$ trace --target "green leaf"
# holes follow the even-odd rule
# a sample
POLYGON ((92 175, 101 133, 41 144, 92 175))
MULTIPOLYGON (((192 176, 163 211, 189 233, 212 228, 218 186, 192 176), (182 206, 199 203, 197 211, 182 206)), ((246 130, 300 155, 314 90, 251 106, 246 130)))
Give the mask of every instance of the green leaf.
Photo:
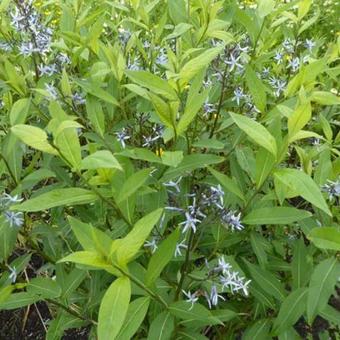
POLYGON ((184 0, 174 0, 167 3, 169 9, 169 13, 170 17, 175 24, 178 24, 182 22, 186 22, 188 19, 186 16, 187 11, 186 10, 186 4, 184 0))
POLYGON ((286 294, 285 290, 282 284, 273 274, 268 271, 263 269, 256 265, 252 264, 248 261, 244 260, 254 281, 266 292, 270 295, 277 299, 281 301, 285 298, 286 294))
POLYGON ((224 161, 224 157, 217 156, 212 154, 193 154, 189 155, 185 155, 182 162, 175 168, 171 168, 166 171, 161 181, 167 181, 175 178, 182 175, 187 172, 191 172, 193 170, 200 168, 204 168, 212 164, 216 164, 224 161))
POLYGON ((138 330, 142 323, 148 310, 150 302, 150 297, 142 297, 137 299, 130 303, 128 309, 125 322, 122 327, 117 337, 118 340, 127 340, 132 339, 134 335, 138 330))
POLYGON ((160 275, 167 264, 170 262, 174 255, 176 249, 176 245, 179 238, 180 232, 177 228, 171 235, 167 237, 167 239, 162 242, 159 247, 153 255, 150 260, 145 276, 145 282, 146 286, 151 286, 160 275))
POLYGON ((174 128, 174 123, 172 117, 172 112, 170 106, 162 99, 158 96, 154 94, 150 93, 148 93, 148 95, 160 120, 168 127, 170 128, 174 128))
POLYGON ((187 129, 190 124, 194 119, 199 111, 202 107, 202 106, 205 102, 208 96, 210 89, 206 89, 201 93, 200 94, 197 90, 197 96, 193 97, 188 97, 184 112, 182 116, 181 116, 177 126, 177 130, 178 134, 183 134, 187 129))
POLYGON ((104 150, 99 150, 101 151, 97 151, 83 159, 81 164, 82 164, 81 168, 84 169, 89 169, 108 168, 113 168, 121 170, 123 169, 117 160, 112 154, 110 151, 104 150))
POLYGON ((78 136, 76 128, 80 126, 79 124, 73 121, 69 120, 62 120, 58 125, 58 127, 55 133, 54 139, 54 143, 59 152, 68 162, 71 166, 76 169, 80 169, 81 165, 81 150, 78 136))
POLYGON ((319 188, 312 178, 305 173, 301 171, 294 169, 290 169, 286 168, 275 172, 274 175, 277 179, 290 189, 297 193, 305 199, 328 214, 328 215, 332 216, 327 204, 325 201, 319 188))
POLYGON ((149 235, 151 231, 155 225, 159 220, 163 212, 163 209, 158 209, 145 216, 137 222, 127 236, 119 240, 120 242, 114 254, 119 265, 124 265, 131 261, 145 241, 149 235))
POLYGON ((312 93, 311 100, 321 105, 340 105, 340 98, 333 94, 329 92, 321 91, 315 91, 312 93))
POLYGON ((98 322, 98 336, 99 340, 112 340, 116 339, 120 331, 124 324, 126 317, 129 305, 131 294, 131 286, 129 278, 125 277, 120 277, 113 282, 107 290, 104 295, 99 309, 98 322))
POLYGON ((230 113, 230 115, 233 120, 240 129, 247 134, 249 138, 267 150, 271 153, 276 157, 277 153, 277 147, 275 139, 264 126, 248 117, 236 114, 230 113))
POLYGON ((308 102, 303 103, 297 107, 297 109, 289 116, 288 121, 289 141, 295 140, 294 139, 297 133, 301 131, 306 124, 310 121, 312 115, 310 102, 306 101, 308 102))
POLYGON ((12 133, 29 146, 38 150, 55 155, 59 155, 56 149, 52 147, 48 141, 46 132, 40 128, 28 125, 18 124, 11 128, 12 133))
POLYGON ((0 216, 0 261, 7 261, 7 259, 11 254, 14 249, 16 242, 17 237, 19 230, 19 228, 15 228, 11 227, 9 223, 5 220, 3 216, 0 216))
POLYGON ((84 250, 90 251, 94 251, 95 250, 95 246, 92 237, 92 231, 93 227, 89 224, 81 221, 71 216, 68 216, 68 220, 70 224, 71 228, 77 239, 79 243, 80 243, 84 250))
POLYGON ((105 129, 105 116, 102 107, 101 103, 95 97, 91 95, 88 95, 86 101, 86 108, 87 116, 96 132, 100 134, 103 138, 104 135, 105 129))
POLYGON ((290 224, 304 219, 313 215, 310 212, 290 207, 269 207, 267 208, 261 208, 252 210, 251 212, 242 219, 243 223, 252 225, 269 224, 290 224))
POLYGON ((10 123, 12 126, 18 124, 24 124, 30 108, 30 98, 24 98, 17 100, 13 105, 10 112, 10 123))
POLYGON ((303 0, 298 3, 298 19, 300 20, 307 14, 309 10, 311 5, 312 5, 312 0, 303 0))
POLYGON ((321 317, 334 324, 338 326, 340 326, 340 312, 334 308, 327 304, 325 308, 321 311, 319 313, 321 317))
POLYGON ((101 88, 99 84, 93 84, 88 82, 77 80, 76 83, 81 87, 88 93, 110 104, 117 106, 119 106, 119 104, 115 97, 114 97, 108 93, 108 92, 101 88))
POLYGON ((320 227, 318 228, 313 228, 307 237, 319 248, 324 249, 331 249, 333 250, 340 251, 340 232, 338 228, 332 227, 320 227))
POLYGON ((115 155, 119 155, 133 159, 142 160, 153 163, 158 163, 162 164, 162 162, 161 158, 156 155, 156 154, 149 150, 144 148, 136 148, 132 149, 126 149, 121 152, 115 155))
POLYGON ((193 27, 191 24, 185 23, 181 23, 177 25, 176 25, 173 32, 165 37, 167 40, 176 38, 182 35, 193 27))
POLYGON ((116 270, 105 260, 103 256, 102 256, 96 252, 92 251, 79 251, 70 254, 58 261, 58 263, 61 263, 70 262, 87 266, 92 267, 94 267, 90 269, 102 269, 114 274, 118 276, 116 270))
POLYGON ((161 156, 163 164, 169 166, 173 167, 177 167, 181 162, 183 159, 183 151, 165 151, 161 156))
POLYGON ((122 202, 132 195, 134 193, 146 182, 149 177, 151 170, 152 169, 146 168, 148 169, 143 169, 136 172, 131 175, 124 183, 117 197, 117 202, 122 202))
POLYGON ((335 285, 340 274, 340 265, 336 258, 329 258, 319 263, 315 268, 312 274, 308 290, 307 309, 307 315, 308 323, 311 325, 314 319, 318 312, 322 311, 326 306, 331 295, 331 294, 335 292, 335 285))
POLYGON ((252 248, 256 256, 261 267, 265 269, 266 266, 268 262, 268 257, 263 246, 263 239, 264 239, 260 234, 255 232, 251 232, 250 236, 250 240, 252 248))
POLYGON ((141 86, 145 87, 157 94, 161 95, 170 100, 177 100, 177 93, 166 81, 159 77, 149 72, 145 71, 136 71, 126 70, 125 73, 130 79, 141 86))
POLYGON ((98 196, 91 191, 84 189, 75 187, 71 188, 53 189, 49 191, 38 196, 23 202, 23 203, 14 205, 11 209, 21 211, 27 211, 31 212, 44 210, 59 206, 68 205, 75 205, 91 203, 97 200, 98 196))
POLYGON ((287 329, 294 325, 296 322, 305 311, 306 308, 307 294, 308 291, 307 288, 298 288, 298 289, 289 294, 282 303, 277 317, 274 322, 273 327, 273 334, 277 335, 283 332, 287 329))
POLYGON ((209 310, 199 303, 195 303, 192 308, 189 302, 183 301, 179 301, 172 304, 168 307, 169 312, 176 317, 182 320, 190 320, 200 321, 200 325, 206 325, 223 324, 218 318, 213 316, 209 310))
POLYGON ((0 310, 10 310, 19 308, 24 307, 28 305, 30 305, 42 299, 42 298, 36 295, 26 292, 18 292, 20 293, 15 293, 10 295, 10 297, 0 304, 0 310))
POLYGON ((243 340, 259 340, 270 339, 270 320, 266 319, 262 319, 254 323, 254 324, 247 328, 242 339, 243 340))
POLYGON ((226 190, 231 192, 241 199, 241 200, 245 201, 245 198, 241 190, 235 181, 227 176, 217 171, 210 167, 208 167, 208 168, 211 173, 226 190))
POLYGON ((174 329, 174 318, 169 312, 165 311, 164 311, 155 318, 151 323, 148 335, 147 340, 170 340, 171 338, 172 333, 174 329))
POLYGON ((257 76, 254 70, 248 65, 246 69, 245 77, 247 85, 253 98, 254 102, 256 106, 261 112, 265 111, 266 107, 266 89, 264 85, 260 79, 257 76))
POLYGON ((32 294, 33 295, 37 295, 46 299, 47 298, 56 298, 60 296, 62 292, 60 287, 57 282, 49 278, 39 277, 38 277, 31 279, 27 287, 27 292, 32 294))
POLYGON ((269 152, 265 149, 264 148, 260 148, 256 155, 256 167, 255 174, 256 188, 259 189, 268 177, 273 169, 276 162, 275 161, 275 157, 269 152))
POLYGON ((293 256, 291 268, 293 283, 293 289, 301 288, 307 285, 313 268, 312 265, 312 260, 308 252, 307 246, 304 244, 304 240, 300 239, 296 241, 293 247, 293 256))
POLYGON ((185 83, 192 79, 195 75, 203 69, 207 67, 222 51, 224 48, 224 46, 219 46, 221 47, 217 47, 208 49, 195 58, 193 58, 184 65, 180 71, 179 76, 180 80, 185 83))
POLYGON ((258 2, 258 6, 256 10, 259 17, 260 16, 262 18, 266 17, 267 15, 271 14, 274 9, 275 5, 275 1, 273 0, 259 0, 258 2))

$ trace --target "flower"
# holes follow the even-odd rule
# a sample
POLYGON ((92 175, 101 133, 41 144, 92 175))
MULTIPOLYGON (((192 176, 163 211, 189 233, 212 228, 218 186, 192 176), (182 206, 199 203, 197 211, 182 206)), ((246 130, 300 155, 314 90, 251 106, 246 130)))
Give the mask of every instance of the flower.
POLYGON ((275 54, 274 59, 275 61, 276 59, 276 63, 279 65, 281 64, 283 60, 283 56, 282 52, 277 51, 275 54))
POLYGON ((224 256, 221 256, 218 260, 218 265, 215 269, 216 271, 220 271, 224 274, 228 273, 229 271, 232 267, 229 263, 225 262, 224 256))
POLYGON ((304 45, 309 51, 310 53, 311 51, 316 44, 315 43, 312 39, 306 39, 304 45))
POLYGON ((244 92, 243 94, 243 89, 240 87, 239 87, 234 90, 234 95, 235 95, 232 99, 234 102, 235 100, 238 106, 240 105, 240 100, 245 97, 244 92))
POLYGON ((225 63, 229 65, 230 71, 231 73, 235 68, 236 67, 240 69, 243 69, 243 65, 242 65, 238 62, 240 58, 240 56, 236 57, 236 59, 232 52, 230 55, 230 58, 225 61, 225 63))
POLYGON ((288 68, 291 68, 292 72, 296 72, 299 68, 300 64, 300 61, 298 57, 291 59, 288 64, 288 68))
POLYGON ((236 212, 229 211, 226 209, 222 209, 220 216, 221 216, 222 223, 232 230, 232 232, 236 230, 242 230, 245 228, 244 227, 241 223, 240 219, 241 215, 241 213, 238 213, 236 216, 236 212))
POLYGON ((156 58, 156 63, 161 65, 165 65, 168 61, 168 56, 167 58, 166 50, 165 48, 161 48, 157 57, 156 58))
POLYGON ((39 72, 41 76, 45 75, 51 76, 57 72, 57 69, 55 64, 48 65, 40 64, 38 67, 39 72))
POLYGON ((218 304, 218 300, 219 298, 225 301, 225 299, 222 295, 218 294, 216 285, 214 283, 211 288, 210 294, 209 296, 207 292, 206 291, 205 296, 206 297, 209 307, 210 310, 212 306, 216 306, 218 304))
MULTIPOLYGON (((173 181, 171 180, 165 183, 163 183, 163 186, 173 188, 175 189, 177 193, 181 193, 180 192, 179 184, 182 178, 182 177, 183 176, 179 177, 177 181, 173 181)), ((171 190, 170 192, 172 192, 171 190)))
POLYGON ((117 139, 120 143, 123 148, 127 147, 126 146, 125 141, 131 138, 128 134, 126 128, 124 128, 119 132, 115 133, 117 137, 117 139))
POLYGON ((9 222, 10 226, 11 227, 15 226, 17 227, 21 227, 23 224, 24 223, 23 214, 22 212, 19 212, 5 211, 4 214, 5 219, 9 222))
POLYGON ((14 283, 15 283, 17 278, 17 274, 16 267, 14 266, 12 267, 8 266, 8 268, 10 272, 9 278, 13 284, 14 283))
POLYGON ((217 187, 211 186, 210 189, 212 194, 211 195, 212 202, 220 209, 222 209, 224 204, 224 192, 220 184, 218 184, 217 187))
POLYGON ((144 247, 148 247, 150 248, 152 253, 154 253, 158 248, 156 241, 156 239, 154 238, 150 241, 145 242, 144 247))
POLYGON ((56 92, 56 88, 55 88, 53 83, 49 84, 45 84, 45 89, 47 92, 50 98, 50 99, 55 100, 57 99, 58 95, 57 90, 56 92))
POLYGON ((190 291, 186 292, 183 290, 182 289, 183 294, 187 297, 186 302, 187 302, 191 303, 191 307, 189 309, 190 311, 193 307, 195 302, 196 303, 198 301, 198 297, 197 297, 196 293, 191 294, 191 292, 190 291))
POLYGON ((4 193, 3 193, 1 198, 0 196, 0 206, 9 206, 9 205, 17 203, 22 201, 23 199, 24 198, 19 198, 18 195, 12 196, 10 194, 4 193))
POLYGON ((249 280, 245 282, 243 277, 239 276, 238 272, 232 271, 232 267, 229 265, 224 263, 225 265, 225 271, 224 269, 223 275, 220 276, 220 282, 222 285, 224 290, 224 288, 226 288, 230 289, 231 293, 238 292, 236 291, 242 290, 245 295, 248 296, 249 294, 248 289, 249 283, 250 285, 251 280, 249 280))
POLYGON ((76 92, 76 93, 72 95, 72 100, 76 106, 82 105, 86 103, 86 99, 84 98, 82 94, 76 92))
POLYGON ((322 190, 325 192, 327 192, 330 200, 331 200, 335 197, 340 197, 340 179, 338 179, 338 180, 334 182, 329 180, 327 180, 327 183, 322 186, 322 190))
POLYGON ((174 255, 175 257, 180 256, 182 256, 181 249, 181 248, 186 249, 189 247, 184 243, 185 241, 185 239, 179 243, 176 244, 175 254, 174 255))
POLYGON ((203 105, 204 116, 207 116, 209 114, 217 111, 215 107, 215 104, 209 103, 207 99, 203 105))
POLYGON ((185 212, 185 216, 186 220, 180 223, 179 225, 185 225, 182 231, 184 234, 187 230, 192 229, 195 234, 196 231, 196 225, 197 223, 201 223, 201 220, 197 219, 196 217, 191 215, 189 212, 185 212))

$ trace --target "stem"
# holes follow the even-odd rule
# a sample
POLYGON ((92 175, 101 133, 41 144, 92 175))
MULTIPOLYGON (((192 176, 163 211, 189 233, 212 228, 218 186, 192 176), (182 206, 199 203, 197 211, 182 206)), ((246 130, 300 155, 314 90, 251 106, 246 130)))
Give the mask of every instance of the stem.
POLYGON ((181 275, 180 279, 175 295, 175 300, 178 300, 183 284, 185 275, 186 274, 190 258, 190 249, 192 245, 193 239, 194 234, 192 229, 190 229, 189 241, 188 242, 188 247, 186 252, 185 261, 182 266, 181 269, 181 275))
POLYGON ((224 97, 224 93, 226 82, 226 78, 227 74, 228 64, 226 64, 225 67, 223 74, 221 92, 217 109, 214 120, 213 126, 210 133, 209 138, 210 139, 213 137, 215 130, 216 129, 218 120, 222 106, 224 97))
POLYGON ((51 304, 52 304, 61 308, 68 313, 84 321, 85 321, 89 322, 95 325, 97 325, 97 322, 91 319, 88 319, 75 311, 64 305, 63 304, 51 299, 47 299, 45 300, 51 304))
POLYGON ((156 293, 155 293, 136 278, 132 276, 127 272, 114 264, 112 264, 114 268, 121 272, 122 274, 126 276, 134 283, 139 287, 145 291, 153 298, 163 305, 164 307, 168 308, 168 305, 161 296, 156 293))
POLYGON ((3 160, 7 170, 9 172, 10 176, 15 184, 17 187, 18 185, 18 183, 15 176, 10 167, 9 164, 6 159, 3 155, 3 154, 0 153, 0 158, 3 160))
POLYGON ((263 31, 264 27, 265 19, 267 18, 264 18, 261 25, 260 30, 255 40, 253 49, 251 54, 251 58, 253 58, 255 54, 256 50, 259 40, 260 37, 263 31))

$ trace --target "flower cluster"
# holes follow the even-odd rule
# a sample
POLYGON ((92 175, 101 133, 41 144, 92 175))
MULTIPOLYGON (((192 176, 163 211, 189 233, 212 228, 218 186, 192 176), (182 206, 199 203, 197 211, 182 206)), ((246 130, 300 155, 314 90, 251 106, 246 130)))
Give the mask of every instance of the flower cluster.
POLYGON ((218 305, 219 300, 225 301, 226 297, 222 295, 224 292, 233 294, 242 291, 246 298, 249 294, 249 285, 251 280, 246 281, 245 278, 240 276, 238 272, 233 271, 231 265, 225 261, 223 256, 218 259, 218 264, 208 272, 208 279, 212 280, 211 286, 209 291, 205 289, 200 289, 192 293, 189 291, 182 291, 186 297, 186 301, 191 304, 189 310, 191 310, 196 302, 198 301, 200 296, 204 296, 207 302, 210 309, 214 306, 218 305))
POLYGON ((335 198, 340 198, 340 177, 338 180, 334 181, 332 181, 328 180, 327 183, 322 186, 322 190, 327 193, 330 200, 332 200, 335 198))
POLYGON ((38 53, 40 55, 46 55, 50 50, 52 39, 53 33, 51 29, 42 24, 41 18, 39 14, 35 9, 33 5, 33 0, 27 0, 23 1, 17 2, 14 10, 11 14, 11 24, 16 31, 21 35, 22 42, 19 48, 21 54, 25 56, 25 57, 30 56, 34 53, 38 53))
POLYGON ((17 203, 21 202, 23 199, 18 198, 18 195, 12 196, 4 192, 0 198, 0 208, 6 221, 9 223, 10 227, 19 227, 19 228, 23 225, 24 221, 23 214, 22 212, 16 212, 9 210, 10 206, 17 203))

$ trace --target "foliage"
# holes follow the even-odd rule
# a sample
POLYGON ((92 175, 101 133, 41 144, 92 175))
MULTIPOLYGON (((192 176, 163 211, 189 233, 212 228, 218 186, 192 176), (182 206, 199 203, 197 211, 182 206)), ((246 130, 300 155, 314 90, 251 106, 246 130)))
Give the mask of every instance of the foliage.
POLYGON ((192 0, 50 1, 0 1, 0 128, 0 171, 2 182, 0 233, 0 309, 10 310, 45 301, 53 318, 47 324, 47 339, 59 339, 68 328, 89 327, 90 338, 109 339, 235 339, 304 338, 308 332, 326 337, 339 337, 340 217, 339 209, 340 191, 339 73, 340 38, 333 30, 336 25, 325 20, 323 4, 309 0, 281 1, 192 0), (31 260, 33 254, 44 261, 41 267, 34 267, 31 260), (319 330, 314 322, 323 318, 328 326, 319 330))

